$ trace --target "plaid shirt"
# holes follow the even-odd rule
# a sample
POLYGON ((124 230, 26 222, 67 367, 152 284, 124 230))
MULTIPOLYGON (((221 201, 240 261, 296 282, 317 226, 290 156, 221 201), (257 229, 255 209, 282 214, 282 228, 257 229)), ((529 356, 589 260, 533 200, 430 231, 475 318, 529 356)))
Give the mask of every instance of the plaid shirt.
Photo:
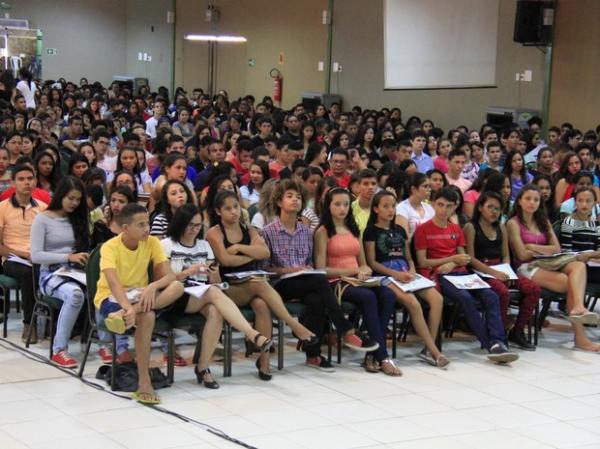
POLYGON ((284 227, 278 217, 271 223, 263 228, 263 236, 270 250, 270 258, 266 261, 265 265, 275 268, 286 268, 304 266, 313 266, 313 261, 312 257, 313 249, 313 238, 309 228, 305 225, 301 223, 297 223, 295 233, 290 234, 284 227))

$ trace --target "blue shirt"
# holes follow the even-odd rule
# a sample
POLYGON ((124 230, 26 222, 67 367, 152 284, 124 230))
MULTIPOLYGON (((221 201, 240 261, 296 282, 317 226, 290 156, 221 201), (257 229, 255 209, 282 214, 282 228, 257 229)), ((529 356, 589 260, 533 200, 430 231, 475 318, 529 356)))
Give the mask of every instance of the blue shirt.
POLYGON ((419 157, 414 152, 411 158, 415 163, 419 172, 422 173, 426 173, 430 170, 434 168, 433 160, 430 156, 423 152, 419 157))

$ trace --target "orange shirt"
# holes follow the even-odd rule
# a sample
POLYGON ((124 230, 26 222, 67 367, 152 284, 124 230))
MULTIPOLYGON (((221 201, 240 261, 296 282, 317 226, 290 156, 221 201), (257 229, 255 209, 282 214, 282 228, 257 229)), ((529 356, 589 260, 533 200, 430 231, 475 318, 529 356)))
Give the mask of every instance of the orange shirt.
POLYGON ((46 209, 47 205, 39 200, 31 199, 30 204, 24 208, 19 205, 13 195, 8 199, 0 202, 0 232, 2 235, 2 244, 12 249, 29 252, 30 250, 30 244, 31 226, 36 215, 46 209))

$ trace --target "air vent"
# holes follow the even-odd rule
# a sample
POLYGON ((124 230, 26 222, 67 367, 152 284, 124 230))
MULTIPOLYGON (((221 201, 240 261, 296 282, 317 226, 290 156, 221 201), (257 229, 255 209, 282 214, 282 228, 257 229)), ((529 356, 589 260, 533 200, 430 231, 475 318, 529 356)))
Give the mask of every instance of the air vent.
POLYGON ((0 28, 14 28, 27 29, 29 28, 29 24, 28 20, 24 19, 22 19, 0 18, 0 28))

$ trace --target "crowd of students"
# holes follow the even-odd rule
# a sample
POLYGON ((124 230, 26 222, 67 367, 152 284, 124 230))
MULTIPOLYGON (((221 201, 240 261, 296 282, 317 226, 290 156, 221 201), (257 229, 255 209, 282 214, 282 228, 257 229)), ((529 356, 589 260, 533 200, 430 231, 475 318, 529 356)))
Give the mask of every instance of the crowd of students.
MULTIPOLYGON (((93 304, 109 330, 118 334, 116 348, 110 347, 108 334, 101 333, 99 355, 108 364, 115 350, 118 363, 137 361, 140 379, 136 398, 143 403, 160 402, 147 376, 154 318, 201 313, 206 318, 198 363, 194 368, 198 382, 209 388, 219 388, 209 366, 225 320, 246 336, 247 354, 260 353, 255 363, 261 380, 271 380, 269 362, 273 314, 289 325, 306 355, 306 366, 327 372, 336 370, 320 352, 330 320, 345 346, 365 353, 364 370, 394 376, 403 374, 387 351, 388 324, 399 303, 410 313, 412 326, 425 345, 417 357, 442 370, 451 362, 436 345, 445 299, 458 304, 469 326, 492 362, 508 364, 520 357, 508 345, 535 351, 523 332, 540 299, 541 288, 563 294, 577 349, 600 353, 600 345, 587 337, 584 325, 598 323, 597 315, 583 306, 587 279, 600 255, 600 228, 597 222, 600 151, 597 130, 583 133, 566 123, 541 135, 541 120, 532 117, 527 126, 496 129, 487 123, 473 131, 461 126, 446 132, 418 116, 403 120, 400 109, 363 110, 357 106, 345 113, 338 103, 309 110, 299 103, 288 111, 275 107, 269 96, 258 102, 250 95, 233 101, 223 90, 212 98, 195 88, 190 96, 180 87, 171 98, 167 89, 132 91, 114 82, 107 90, 100 83, 55 81, 36 82, 24 68, 17 83, 7 71, 0 75, 0 251, 3 273, 19 281, 23 306, 23 341, 38 342, 37 327, 32 321, 34 290, 32 264, 40 265, 38 286, 42 293, 62 300, 53 347, 52 362, 72 369, 78 363, 68 352, 69 337, 86 299, 86 286, 56 273, 63 268, 84 269, 91 250, 101 244, 100 275, 93 304), (461 288, 459 279, 475 271, 485 276, 486 288, 461 288), (518 315, 513 321, 508 313, 511 288, 521 291, 518 315), (362 327, 346 317, 341 302, 352 303, 360 313, 362 327), (184 284, 215 283, 197 297, 184 292, 184 284), (410 292, 403 286, 424 276, 434 283, 410 292), (233 282, 230 274, 263 269, 272 274, 255 275, 233 282), (303 316, 293 318, 285 304, 292 301, 304 304, 303 316), (238 308, 251 306, 256 320, 249 324, 238 308), (135 355, 130 352, 127 331, 134 327, 135 355), (515 276, 498 267, 509 264, 515 276), (231 280, 225 291, 215 285, 231 280), (574 252, 540 260, 565 250, 574 252)), ((188 362, 176 352, 175 364, 184 367, 188 362)))

